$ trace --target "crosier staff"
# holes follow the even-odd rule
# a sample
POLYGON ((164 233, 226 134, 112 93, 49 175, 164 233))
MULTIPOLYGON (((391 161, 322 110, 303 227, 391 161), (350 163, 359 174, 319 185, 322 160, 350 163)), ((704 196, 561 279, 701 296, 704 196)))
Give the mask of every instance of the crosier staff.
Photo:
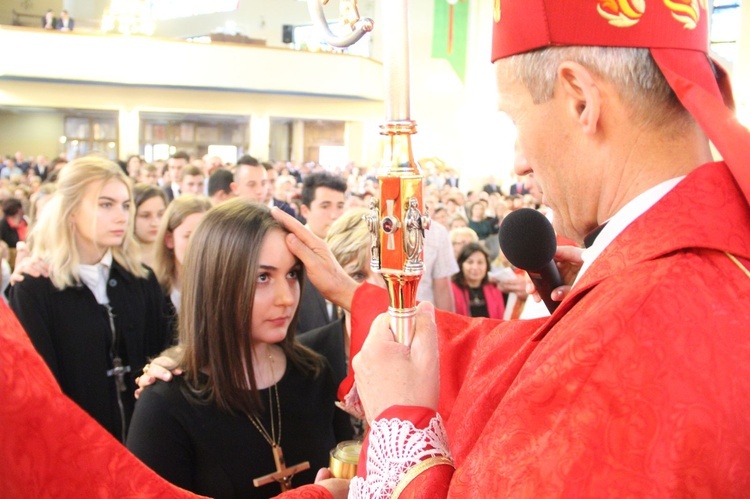
MULTIPOLYGON (((365 216, 372 238, 371 269, 383 275, 389 294, 390 327, 397 341, 407 345, 411 344, 416 324, 416 292, 424 269, 423 261, 424 231, 430 227, 430 220, 423 202, 423 178, 421 170, 412 153, 411 135, 416 133, 416 123, 410 119, 408 20, 408 0, 382 0, 382 12, 389 25, 383 38, 386 114, 386 122, 382 125, 380 134, 387 138, 381 173, 378 177, 380 195, 379 202, 371 204, 369 214, 365 216)), ((344 21, 354 29, 350 35, 338 38, 329 30, 322 7, 329 0, 307 0, 311 16, 323 33, 323 39, 332 46, 345 47, 354 43, 374 27, 371 19, 359 19, 355 0, 342 0, 343 10, 349 17, 344 21)))

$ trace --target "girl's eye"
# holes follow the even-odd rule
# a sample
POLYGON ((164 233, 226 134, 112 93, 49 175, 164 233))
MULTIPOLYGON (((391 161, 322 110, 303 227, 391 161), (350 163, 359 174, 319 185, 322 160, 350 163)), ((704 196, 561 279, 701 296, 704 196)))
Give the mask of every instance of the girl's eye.
POLYGON ((364 282, 366 279, 366 275, 362 272, 359 271, 349 274, 352 279, 359 283, 364 282))
POLYGON ((103 208, 107 209, 112 207, 112 203, 110 202, 101 202, 99 206, 103 208))
POLYGON ((264 274, 259 274, 257 277, 257 282, 262 283, 268 282, 268 281, 270 278, 268 274, 266 273, 262 273, 264 274))
POLYGON ((291 271, 287 274, 287 278, 289 279, 296 280, 299 278, 299 270, 296 269, 291 271))

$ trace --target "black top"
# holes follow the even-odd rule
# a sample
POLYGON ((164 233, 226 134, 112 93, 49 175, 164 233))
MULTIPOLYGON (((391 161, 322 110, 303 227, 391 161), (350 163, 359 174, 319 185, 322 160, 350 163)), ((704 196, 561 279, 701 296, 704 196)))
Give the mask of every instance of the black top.
POLYGON ((302 344, 327 358, 332 370, 335 385, 338 386, 345 378, 348 370, 347 363, 347 355, 345 351, 344 332, 344 316, 335 321, 323 326, 301 334, 297 335, 296 339, 302 344))
MULTIPOLYGON (((91 290, 83 284, 58 290, 49 278, 28 276, 10 289, 10 305, 29 336, 34 346, 46 362, 64 392, 106 429, 118 438, 122 438, 121 431, 122 424, 114 377, 106 373, 112 369, 111 347, 112 334, 108 312, 103 305, 98 304, 91 290)), ((167 333, 163 295, 156 279, 151 272, 146 279, 136 278, 113 260, 108 281, 107 292, 119 340, 117 352, 130 371, 125 377, 126 391, 121 392, 126 425, 132 414, 134 403, 135 377, 141 374, 148 357, 156 356, 168 345, 171 338, 167 333)))
POLYGON ((477 234, 480 240, 484 240, 494 234, 498 233, 498 219, 494 217, 485 217, 484 219, 478 222, 477 221, 469 220, 468 227, 474 230, 477 234))
POLYGON ((468 287, 470 310, 471 317, 490 317, 482 285, 477 288, 468 287))
POLYGON ((0 240, 5 241, 10 249, 15 248, 20 239, 17 229, 11 227, 6 217, 2 217, 0 220, 0 240))
POLYGON ((305 275, 305 281, 303 285, 300 298, 297 329, 296 331, 298 335, 326 325, 337 319, 330 317, 326 300, 305 275))
MULTIPOLYGON (((137 404, 127 443, 129 450, 166 480, 195 493, 217 498, 266 498, 278 495, 281 489, 276 482, 256 488, 252 483, 254 479, 276 471, 271 447, 246 415, 230 415, 214 405, 201 405, 190 402, 185 396, 186 384, 181 376, 170 383, 158 381, 143 392, 137 404)), ((281 411, 281 444, 287 467, 309 460, 311 468, 292 477, 293 487, 313 482, 317 469, 329 465, 329 452, 339 441, 352 438, 347 415, 338 410, 334 411, 335 389, 329 369, 314 380, 306 378, 288 361, 286 372, 277 385, 281 411)), ((261 420, 269 435, 271 427, 266 406, 261 420)), ((269 389, 260 390, 261 401, 268 406, 269 389)))
MULTIPOLYGON (((297 341, 303 345, 326 357, 332 369, 335 384, 337 388, 346 377, 348 370, 348 357, 345 349, 344 334, 345 336, 344 318, 343 316, 337 320, 326 325, 296 336, 297 341)), ((363 420, 347 415, 350 421, 355 438, 363 437, 365 430, 363 420)))

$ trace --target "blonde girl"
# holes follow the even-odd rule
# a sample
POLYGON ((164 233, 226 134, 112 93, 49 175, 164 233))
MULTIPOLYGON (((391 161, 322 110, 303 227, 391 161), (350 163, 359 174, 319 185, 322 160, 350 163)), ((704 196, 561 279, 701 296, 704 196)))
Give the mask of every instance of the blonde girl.
POLYGON ((133 407, 134 377, 140 372, 148 357, 158 353, 168 343, 167 326, 164 316, 164 299, 155 276, 140 263, 139 247, 133 236, 134 209, 129 181, 117 164, 98 157, 88 156, 72 161, 61 171, 58 186, 31 232, 28 239, 33 258, 45 262, 47 273, 36 277, 28 275, 11 288, 10 304, 38 351, 47 363, 65 393, 117 438, 124 440, 133 407))

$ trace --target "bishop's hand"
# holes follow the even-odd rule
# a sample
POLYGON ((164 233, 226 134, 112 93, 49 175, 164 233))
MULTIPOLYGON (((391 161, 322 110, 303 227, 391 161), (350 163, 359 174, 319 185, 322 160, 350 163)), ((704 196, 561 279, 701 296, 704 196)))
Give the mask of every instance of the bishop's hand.
POLYGON ((426 407, 437 410, 439 391, 439 358, 437 340, 437 329, 435 321, 433 305, 427 301, 418 305, 416 317, 416 331, 410 347, 396 342, 389 326, 390 318, 389 314, 381 314, 373 323, 369 334, 360 352, 353 360, 357 390, 364 407, 367 421, 371 422, 385 410, 395 405, 426 407))
MULTIPOLYGON (((570 293, 573 284, 583 264, 582 256, 583 250, 575 246, 559 246, 556 251, 554 256, 554 260, 562 279, 566 284, 552 290, 550 296, 553 301, 561 301, 570 293)), ((541 298, 537 292, 531 280, 527 278, 526 292, 532 296, 536 302, 540 302, 541 298)))
POLYGON ((315 287, 325 298, 348 311, 351 307, 353 296, 359 284, 350 277, 338 263, 325 242, 319 238, 293 217, 274 207, 271 211, 273 217, 283 225, 291 233, 286 236, 287 247, 305 266, 305 270, 309 279, 315 287))
POLYGON ((335 478, 331 475, 329 468, 321 468, 318 472, 315 479, 315 484, 322 486, 336 499, 346 499, 348 495, 350 480, 335 478))

